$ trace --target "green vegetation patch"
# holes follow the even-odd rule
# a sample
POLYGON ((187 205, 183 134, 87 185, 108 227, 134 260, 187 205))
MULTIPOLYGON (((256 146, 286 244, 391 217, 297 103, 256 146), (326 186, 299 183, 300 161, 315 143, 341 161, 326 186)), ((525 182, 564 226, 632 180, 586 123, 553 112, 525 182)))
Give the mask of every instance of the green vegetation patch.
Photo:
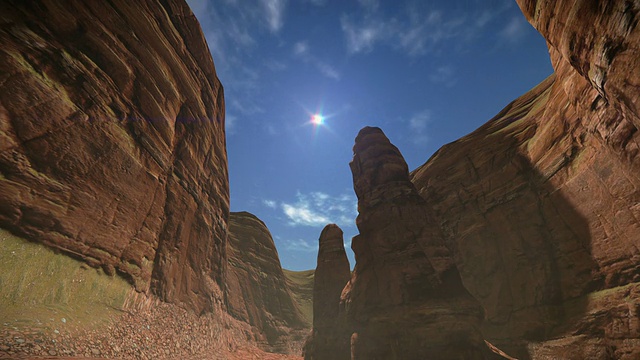
POLYGON ((0 228, 0 318, 3 326, 42 328, 73 326, 73 328, 88 329, 98 325, 121 313, 125 300, 133 289, 124 279, 117 276, 108 276, 101 270, 91 268, 82 262, 56 252, 42 245, 27 241, 0 228))

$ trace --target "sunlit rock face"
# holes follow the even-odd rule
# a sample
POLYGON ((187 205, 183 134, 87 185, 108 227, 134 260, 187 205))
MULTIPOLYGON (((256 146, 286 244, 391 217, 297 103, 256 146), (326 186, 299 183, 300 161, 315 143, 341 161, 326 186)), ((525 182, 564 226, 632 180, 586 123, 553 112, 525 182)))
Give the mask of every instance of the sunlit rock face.
POLYGON ((229 220, 228 252, 229 264, 227 271, 227 295, 229 314, 251 325, 254 339, 265 350, 288 353, 300 353, 306 325, 289 289, 283 272, 275 245, 270 233, 265 224, 253 214, 246 212, 231 212, 229 220))
POLYGON ((356 139, 351 165, 359 212, 357 223, 359 233, 351 243, 357 261, 352 277, 342 295, 342 305, 347 315, 352 332, 351 343, 352 359, 421 359, 425 358, 450 359, 486 359, 487 348, 478 329, 482 318, 482 310, 478 302, 470 296, 463 286, 453 260, 438 231, 429 221, 430 216, 427 202, 419 196, 414 186, 410 181, 406 163, 397 148, 392 145, 380 129, 367 127, 361 130, 356 139))
POLYGON ((209 50, 197 21, 183 0, 111 1, 16 1, 0 1, 0 199, 0 226, 30 239, 61 250, 109 273, 118 273, 131 280, 139 291, 150 290, 166 301, 178 303, 197 312, 209 310, 215 301, 222 301, 229 195, 225 142, 223 89, 217 78, 209 50))
POLYGON ((442 148, 425 164, 412 172, 411 178, 422 197, 432 206, 434 218, 452 252, 466 288, 482 305, 486 313, 483 332, 486 337, 508 353, 522 359, 635 359, 640 357, 640 254, 637 247, 640 234, 640 165, 638 154, 640 33, 637 27, 640 4, 628 1, 518 1, 529 21, 547 38, 555 74, 509 105, 493 119, 471 134, 442 148))
POLYGON ((317 265, 314 278, 313 303, 313 330, 305 346, 304 359, 311 360, 333 359, 337 360, 350 359, 350 341, 351 333, 347 326, 345 314, 340 311, 340 297, 343 289, 351 277, 350 265, 344 247, 343 232, 336 224, 329 224, 323 230, 320 236, 317 265))

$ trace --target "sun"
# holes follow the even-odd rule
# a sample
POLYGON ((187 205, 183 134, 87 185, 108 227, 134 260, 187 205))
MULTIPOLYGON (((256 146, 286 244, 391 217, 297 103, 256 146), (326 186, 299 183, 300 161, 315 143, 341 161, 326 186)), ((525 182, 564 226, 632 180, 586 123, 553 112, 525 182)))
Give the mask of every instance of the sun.
POLYGON ((324 117, 320 114, 313 114, 311 118, 311 123, 317 126, 318 125, 322 125, 324 122, 324 117))

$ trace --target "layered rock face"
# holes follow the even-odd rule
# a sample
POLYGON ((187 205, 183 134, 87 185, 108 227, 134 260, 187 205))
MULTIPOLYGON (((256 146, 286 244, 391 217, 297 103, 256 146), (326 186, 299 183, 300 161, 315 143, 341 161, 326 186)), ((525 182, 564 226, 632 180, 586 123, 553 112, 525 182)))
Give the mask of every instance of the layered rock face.
POLYGON ((518 1, 529 21, 547 38, 555 74, 505 108, 500 114, 472 134, 442 148, 426 163, 410 175, 423 198, 432 206, 434 218, 453 253, 465 286, 487 311, 483 331, 486 337, 508 353, 519 358, 606 359, 634 359, 640 357, 640 254, 637 247, 640 236, 640 163, 638 159, 640 93, 638 89, 640 69, 638 15, 640 7, 635 1, 526 1, 518 1))
POLYGON ((210 53, 198 23, 183 0, 101 1, 15 1, 0 2, 0 206, 0 226, 27 238, 61 250, 109 273, 117 272, 132 280, 138 290, 151 290, 162 298, 200 312, 210 309, 213 301, 222 297, 220 290, 225 268, 226 228, 229 205, 227 161, 225 145, 223 88, 217 79, 210 53))
POLYGON ((254 330, 252 336, 265 349, 280 352, 299 352, 301 348, 303 330, 306 326, 299 309, 293 299, 283 272, 274 242, 268 229, 262 221, 248 212, 231 212, 229 220, 229 235, 228 249, 229 263, 226 282, 228 291, 227 297, 228 309, 231 315, 250 324, 254 330), (296 328, 301 333, 295 333, 296 328))
POLYGON ((359 213, 356 221, 360 233, 353 239, 352 248, 356 257, 356 265, 351 279, 343 293, 342 301, 352 329, 351 359, 422 359, 427 358, 450 359, 485 359, 488 351, 478 329, 483 315, 479 305, 468 293, 463 286, 451 255, 437 229, 428 222, 430 216, 427 204, 419 195, 410 180, 407 165, 399 151, 378 128, 363 128, 357 136, 351 166, 359 213))
POLYGON ((313 330, 305 346, 304 357, 307 360, 333 359, 337 360, 350 359, 350 341, 351 333, 348 329, 344 312, 340 312, 340 298, 343 289, 351 277, 350 265, 344 247, 343 232, 336 224, 329 224, 323 230, 320 236, 317 264, 315 272, 313 295, 313 330))

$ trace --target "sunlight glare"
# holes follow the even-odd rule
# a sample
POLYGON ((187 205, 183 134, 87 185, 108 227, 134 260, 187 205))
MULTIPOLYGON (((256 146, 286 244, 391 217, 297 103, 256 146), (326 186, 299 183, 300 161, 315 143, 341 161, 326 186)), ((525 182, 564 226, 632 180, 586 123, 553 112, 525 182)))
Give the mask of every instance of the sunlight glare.
POLYGON ((322 125, 324 121, 324 117, 322 115, 318 114, 314 114, 313 116, 312 114, 311 122, 315 125, 322 125))

